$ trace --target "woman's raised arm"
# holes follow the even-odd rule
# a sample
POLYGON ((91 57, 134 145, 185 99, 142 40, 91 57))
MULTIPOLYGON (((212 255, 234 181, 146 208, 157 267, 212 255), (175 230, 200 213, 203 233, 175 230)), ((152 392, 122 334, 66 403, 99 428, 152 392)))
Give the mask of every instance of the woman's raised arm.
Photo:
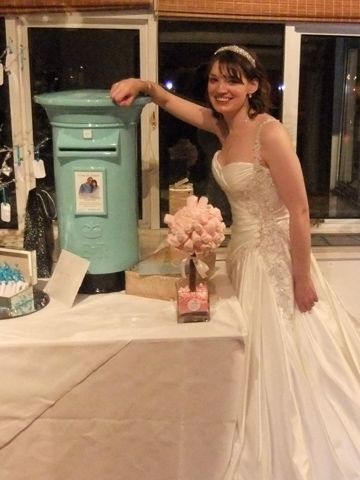
POLYGON ((127 106, 131 104, 139 93, 149 95, 154 103, 179 119, 201 129, 206 130, 215 134, 219 134, 219 127, 217 119, 213 115, 211 109, 202 106, 178 96, 168 91, 160 85, 152 82, 134 78, 129 78, 115 83, 110 90, 110 95, 112 99, 120 105, 127 106))

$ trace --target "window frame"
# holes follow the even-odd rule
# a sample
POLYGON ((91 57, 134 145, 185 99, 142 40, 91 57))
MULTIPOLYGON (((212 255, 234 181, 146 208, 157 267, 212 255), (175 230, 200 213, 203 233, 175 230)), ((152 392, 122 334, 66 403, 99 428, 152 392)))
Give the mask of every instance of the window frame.
MULTIPOLYGON (((352 36, 360 36, 358 28, 353 24, 305 23, 298 22, 285 24, 284 69, 284 83, 285 87, 283 97, 283 122, 289 132, 294 148, 296 148, 298 113, 298 101, 300 74, 300 61, 301 39, 301 35, 352 36)), ((360 219, 325 219, 312 227, 312 233, 335 233, 339 234, 354 233, 360 233, 360 219)), ((337 163, 332 162, 330 177, 333 184, 336 175, 337 163)), ((339 138, 333 136, 332 141, 333 149, 336 150, 340 148, 339 138)))
MULTIPOLYGON (((157 82, 157 26, 155 17, 150 13, 139 12, 111 13, 88 13, 74 12, 65 14, 33 15, 26 15, 15 17, 5 17, 5 24, 7 45, 11 45, 12 51, 16 53, 9 66, 9 90, 11 115, 12 137, 14 152, 14 162, 18 162, 17 151, 18 144, 20 156, 23 160, 16 173, 16 200, 18 215, 18 230, 23 232, 25 220, 25 209, 29 190, 35 187, 35 179, 32 169, 32 162, 34 158, 34 153, 32 119, 32 107, 30 83, 30 67, 28 55, 28 30, 32 28, 64 28, 79 29, 83 28, 106 29, 127 29, 138 30, 139 34, 140 50, 140 77, 157 82), (12 112, 23 112, 20 116, 12 112)), ((141 132, 142 186, 143 190, 142 207, 143 215, 138 225, 147 228, 156 228, 155 214, 159 210, 158 189, 158 155, 151 153, 158 151, 158 124, 157 120, 158 108, 151 103, 145 106, 141 118, 141 132)))
MULTIPOLYGON (((18 230, 23 230, 26 204, 28 191, 35 186, 35 179, 31 167, 34 156, 32 124, 29 60, 26 55, 28 44, 28 29, 33 27, 50 28, 97 28, 138 29, 140 40, 140 77, 156 82, 158 77, 158 40, 157 27, 158 19, 151 13, 137 12, 115 13, 84 13, 75 12, 67 14, 27 15, 15 17, 5 17, 5 23, 7 43, 11 43, 14 51, 19 53, 11 63, 9 81, 10 107, 12 112, 22 112, 22 115, 11 114, 11 124, 13 135, 13 146, 21 145, 23 181, 17 181, 15 185, 18 216, 18 230)), ((290 134, 294 147, 296 147, 300 61, 301 35, 326 35, 359 36, 358 27, 353 24, 295 23, 284 23, 285 34, 284 55, 284 86, 282 112, 283 122, 290 134)), ((143 202, 143 218, 139 221, 139 226, 147 229, 160 230, 159 169, 159 136, 158 107, 151 103, 145 107, 141 117, 141 143, 143 202)), ((360 233, 360 219, 327 219, 315 228, 317 233, 360 233)))

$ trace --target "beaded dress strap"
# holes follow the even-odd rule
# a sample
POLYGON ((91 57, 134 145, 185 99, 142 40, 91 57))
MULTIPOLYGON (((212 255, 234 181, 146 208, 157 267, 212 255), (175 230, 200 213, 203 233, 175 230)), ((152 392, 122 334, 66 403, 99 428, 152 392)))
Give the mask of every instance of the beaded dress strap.
POLYGON ((274 118, 268 118, 268 119, 261 123, 258 128, 256 134, 255 142, 254 147, 254 163, 259 165, 263 164, 261 156, 261 146, 260 137, 262 129, 265 125, 271 122, 277 122, 278 120, 274 118))

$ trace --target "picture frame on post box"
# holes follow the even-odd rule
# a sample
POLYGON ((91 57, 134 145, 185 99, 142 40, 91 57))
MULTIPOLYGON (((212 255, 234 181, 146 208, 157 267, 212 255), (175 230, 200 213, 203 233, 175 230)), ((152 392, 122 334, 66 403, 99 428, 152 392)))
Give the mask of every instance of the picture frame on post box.
POLYGON ((75 209, 75 214, 82 215, 107 215, 106 194, 106 178, 105 169, 98 169, 78 170, 78 169, 74 171, 74 183, 76 204, 75 209))

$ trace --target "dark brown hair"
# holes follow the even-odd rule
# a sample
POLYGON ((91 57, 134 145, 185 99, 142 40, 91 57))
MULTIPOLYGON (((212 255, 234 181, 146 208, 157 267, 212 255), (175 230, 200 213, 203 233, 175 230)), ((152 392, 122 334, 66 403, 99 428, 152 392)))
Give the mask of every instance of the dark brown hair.
MULTIPOLYGON (((270 96, 271 88, 265 70, 257 58, 255 53, 241 47, 248 52, 255 61, 255 66, 244 56, 236 52, 229 50, 223 50, 218 53, 214 54, 208 64, 207 71, 208 76, 215 62, 219 61, 219 68, 222 74, 241 81, 244 77, 249 81, 258 80, 258 88, 249 99, 249 109, 248 114, 250 118, 254 118, 260 113, 267 113, 271 106, 270 96)), ((208 101, 216 117, 219 118, 223 116, 215 111, 208 98, 208 101)))

